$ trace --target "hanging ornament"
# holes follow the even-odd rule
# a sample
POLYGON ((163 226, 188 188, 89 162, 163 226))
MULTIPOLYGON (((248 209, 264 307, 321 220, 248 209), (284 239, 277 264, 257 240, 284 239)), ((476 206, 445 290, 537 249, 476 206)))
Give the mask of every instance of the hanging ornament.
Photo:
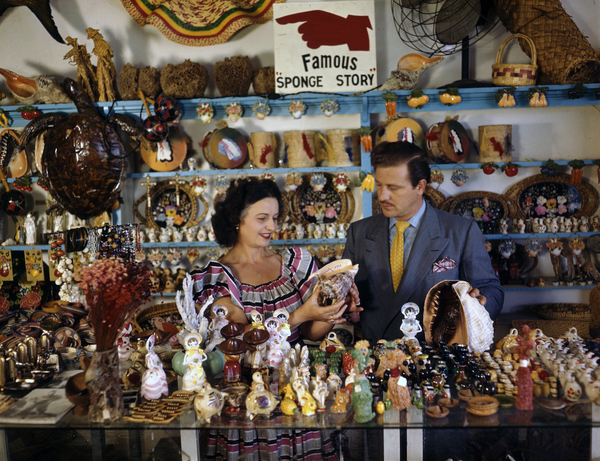
POLYGON ((286 175, 285 180, 286 187, 290 190, 293 191, 297 190, 297 189, 302 183, 302 177, 296 172, 291 172, 286 175))
POLYGON ((162 263, 164 259, 164 255, 162 251, 159 247, 152 247, 149 251, 147 259, 154 267, 159 267, 162 263))
POLYGON ((334 97, 332 97, 324 99, 320 106, 320 108, 322 112, 325 116, 329 117, 338 112, 339 110, 339 105, 337 101, 334 97))
POLYGON ((270 113, 271 109, 266 99, 257 99, 253 106, 253 113, 257 119, 262 120, 266 118, 270 113))
POLYGON ((215 189, 217 192, 217 194, 221 194, 225 193, 225 192, 229 186, 229 181, 226 175, 217 175, 215 179, 215 189))
POLYGON ((548 87, 543 87, 535 86, 537 87, 530 88, 527 93, 526 97, 529 103, 530 107, 546 107, 548 104, 545 93, 548 89, 548 87))
POLYGON ((397 98, 396 94, 390 91, 387 91, 382 94, 382 96, 385 102, 386 118, 388 120, 392 120, 396 118, 397 103, 396 102, 397 98))
POLYGON ((529 237, 526 243, 525 248, 529 256, 534 257, 536 257, 541 250, 541 244, 538 237, 536 236, 531 236, 533 237, 529 237))
POLYGON ((571 174, 571 183, 573 186, 577 186, 581 184, 582 174, 583 170, 584 162, 583 160, 572 160, 568 162, 568 165, 572 167, 571 174))
POLYGON ((195 193, 198 195, 202 195, 204 192, 207 186, 207 181, 205 177, 201 176, 195 176, 190 184, 193 188, 195 193))
POLYGON ((178 123, 183 115, 183 111, 177 100, 171 97, 165 95, 161 95, 157 97, 154 105, 154 109, 155 115, 159 117, 159 119, 166 123, 178 123))
POLYGON ((469 178, 465 170, 462 166, 456 166, 458 167, 454 167, 453 173, 451 177, 451 181, 458 187, 460 187, 464 185, 469 179, 469 178))
POLYGON ((563 242, 561 241, 556 237, 549 237, 548 242, 547 241, 546 246, 551 254, 555 256, 559 256, 561 253, 563 249, 563 242))
POLYGON ((509 87, 498 90, 495 96, 495 100, 500 108, 515 107, 516 103, 514 96, 514 93, 516 89, 515 87, 509 87))
POLYGON ((334 179, 334 185, 336 189, 340 192, 341 192, 345 191, 348 187, 349 183, 349 179, 346 173, 344 172, 339 172, 341 173, 337 173, 336 177, 334 179))
POLYGON ((311 176, 310 180, 310 184, 313 190, 317 192, 322 191, 326 183, 326 179, 324 175, 325 174, 318 172, 320 173, 315 173, 311 176))
POLYGON ((423 93, 422 89, 413 89, 409 97, 407 97, 407 102, 408 106, 412 108, 421 109, 429 100, 429 96, 423 93))
POLYGON ((360 137, 362 148, 364 153, 370 153, 372 150, 372 143, 371 128, 368 126, 361 126, 357 131, 357 133, 360 137))
POLYGON ((498 250, 501 256, 505 259, 509 259, 516 251, 516 245, 514 241, 509 237, 507 238, 503 238, 499 246, 498 245, 498 250))
POLYGON ((210 122, 214 116, 215 113, 210 101, 200 101, 196 109, 198 116, 202 122, 206 124, 210 122))
POLYGON ((4 250, 0 250, 0 281, 13 281, 12 260, 12 254, 11 250, 7 249, 2 249, 4 250))
POLYGON ((575 235, 569 240, 568 245, 569 247, 572 251, 574 255, 579 256, 585 248, 585 244, 581 238, 577 235, 575 235))
POLYGON ((431 187, 435 190, 437 190, 444 180, 444 176, 441 170, 438 166, 433 166, 431 169, 431 174, 429 183, 431 187))
POLYGON ((266 172, 261 175, 261 179, 266 180, 270 180, 274 181, 275 179, 273 174, 269 172, 266 172))
POLYGON ((302 100, 293 100, 289 105, 288 111, 292 116, 295 119, 299 119, 306 113, 307 107, 303 102, 302 100))
POLYGON ((225 112, 229 120, 233 123, 237 122, 241 118, 243 114, 243 108, 240 103, 236 101, 231 101, 225 108, 225 112))
POLYGON ((187 258, 189 261, 192 266, 198 257, 199 257, 200 253, 198 247, 193 246, 195 247, 189 247, 187 251, 187 258))

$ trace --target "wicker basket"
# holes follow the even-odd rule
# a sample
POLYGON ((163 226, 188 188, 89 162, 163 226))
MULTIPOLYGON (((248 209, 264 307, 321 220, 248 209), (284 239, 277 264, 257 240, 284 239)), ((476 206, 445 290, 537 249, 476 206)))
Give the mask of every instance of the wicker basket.
POLYGON ((497 53, 495 64, 492 65, 492 83, 499 86, 520 86, 535 85, 537 81, 537 58, 535 46, 532 40, 527 36, 523 34, 513 34, 504 40, 497 53), (511 64, 501 63, 502 54, 505 47, 510 40, 521 38, 528 43, 531 50, 531 64, 511 64))
POLYGON ((174 314, 178 312, 177 306, 175 302, 165 303, 151 306, 141 311, 132 319, 133 330, 134 334, 143 331, 142 327, 143 323, 154 318, 158 317, 162 317, 174 314))
MULTIPOLYGON (((563 8, 560 0, 492 0, 502 22, 511 33, 519 33, 526 34, 535 44, 539 68, 539 84, 558 84, 597 83, 600 70, 600 60, 594 49, 572 19, 563 8)), ((531 56, 529 47, 525 46, 524 41, 520 41, 524 52, 531 56)))

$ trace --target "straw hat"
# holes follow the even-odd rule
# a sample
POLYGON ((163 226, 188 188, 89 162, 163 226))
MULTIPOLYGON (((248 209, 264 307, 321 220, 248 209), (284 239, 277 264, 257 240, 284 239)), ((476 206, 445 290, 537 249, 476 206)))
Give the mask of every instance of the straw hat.
POLYGON ((284 0, 248 0, 244 2, 245 7, 240 7, 239 2, 227 0, 188 0, 184 2, 167 0, 163 2, 150 2, 142 0, 121 0, 125 8, 135 21, 142 26, 150 24, 156 27, 166 38, 177 43, 189 46, 205 46, 218 44, 227 41, 235 32, 248 25, 265 23, 272 18, 272 7, 274 3, 280 3, 284 0))

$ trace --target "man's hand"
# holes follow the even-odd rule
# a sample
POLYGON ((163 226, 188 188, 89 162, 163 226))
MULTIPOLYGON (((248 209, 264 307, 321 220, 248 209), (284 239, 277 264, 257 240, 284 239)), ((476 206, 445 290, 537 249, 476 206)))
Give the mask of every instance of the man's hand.
POLYGON ((469 291, 469 295, 474 298, 477 298, 481 305, 483 306, 486 304, 486 300, 485 296, 481 294, 478 288, 471 287, 471 290, 469 291))

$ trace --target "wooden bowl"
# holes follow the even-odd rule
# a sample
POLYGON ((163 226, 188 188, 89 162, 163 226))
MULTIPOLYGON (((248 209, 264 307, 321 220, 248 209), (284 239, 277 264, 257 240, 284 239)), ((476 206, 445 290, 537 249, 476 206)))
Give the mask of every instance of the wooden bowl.
POLYGON ((473 397, 467 401, 467 411, 473 414, 480 416, 487 416, 495 414, 497 411, 499 406, 499 402, 496 398, 488 396, 482 396, 478 397, 473 397))

